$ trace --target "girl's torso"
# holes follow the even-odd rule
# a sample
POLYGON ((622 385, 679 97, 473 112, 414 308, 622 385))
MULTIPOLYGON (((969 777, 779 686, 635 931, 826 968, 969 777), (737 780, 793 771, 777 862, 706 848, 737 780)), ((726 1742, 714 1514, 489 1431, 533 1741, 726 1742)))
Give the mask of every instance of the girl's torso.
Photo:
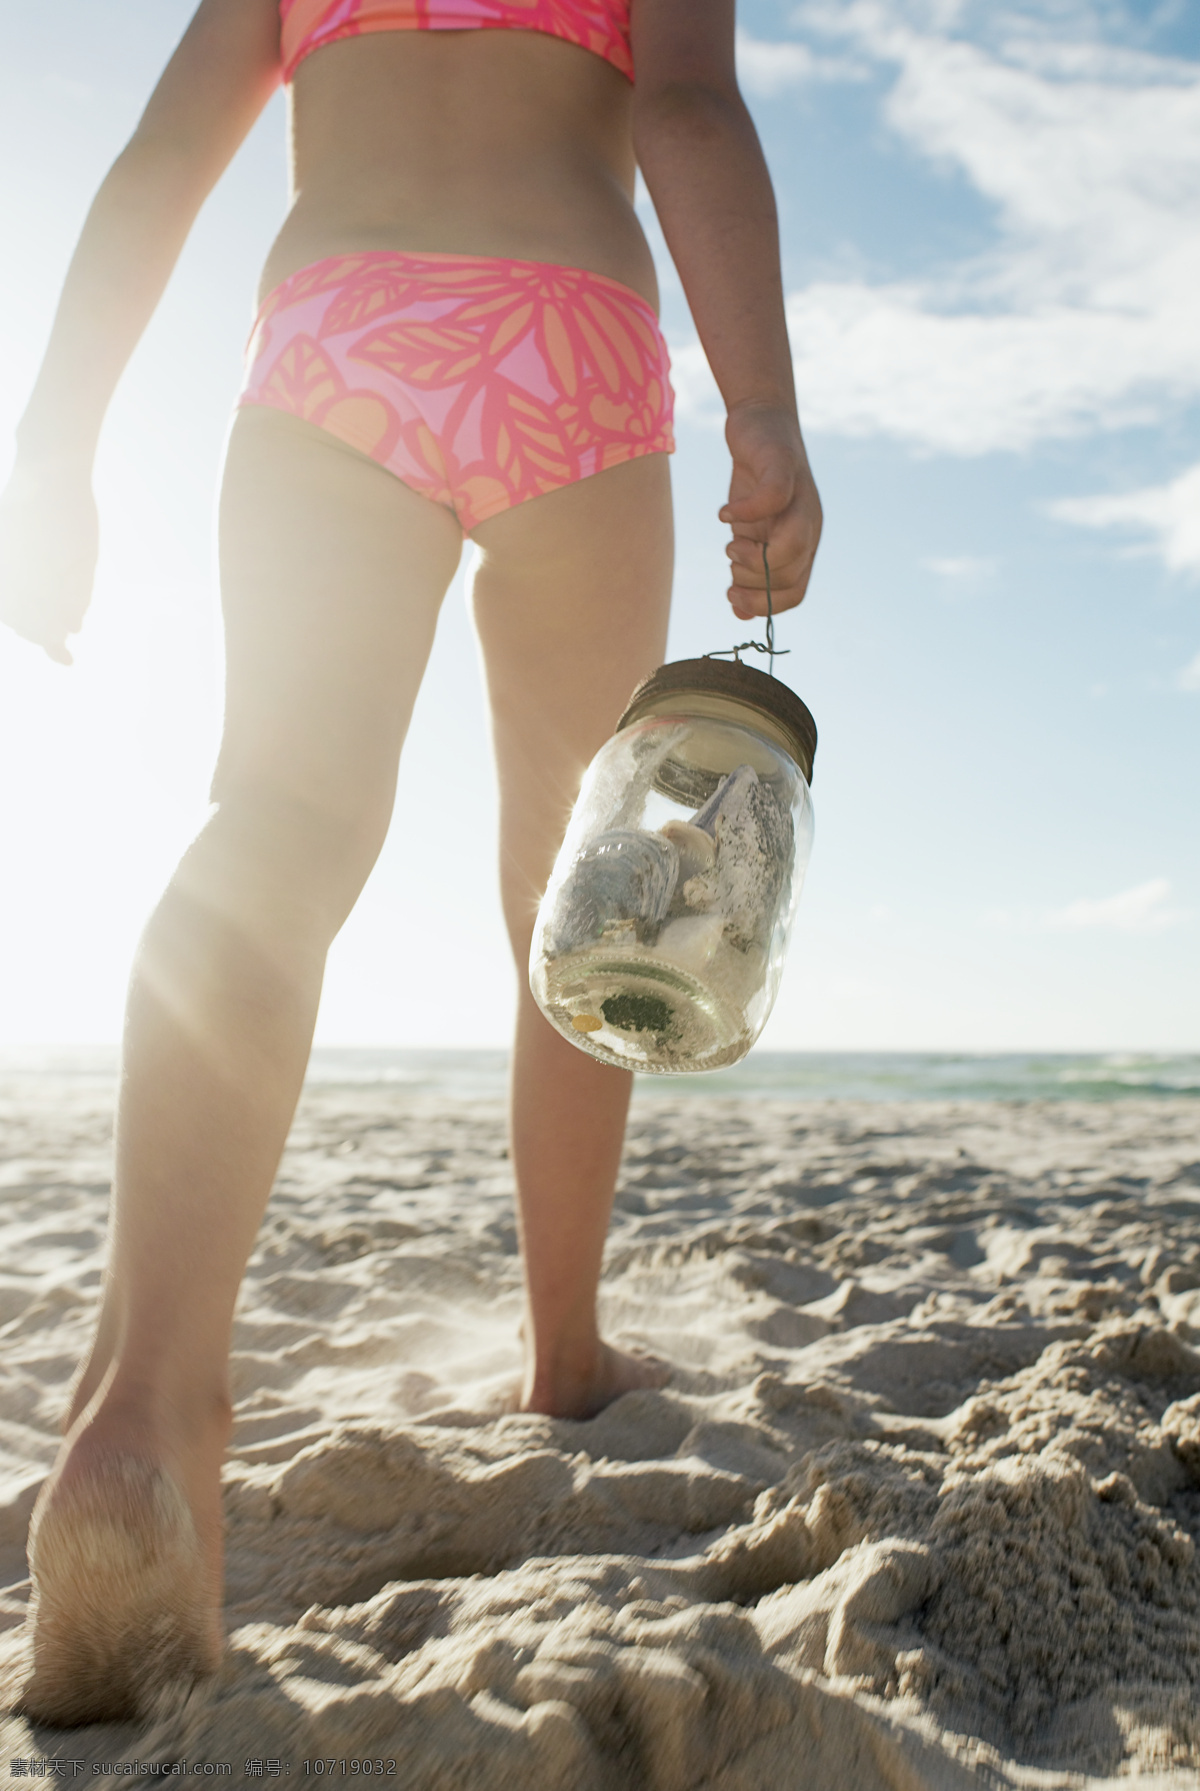
MULTIPOLYGON (((628 77, 606 56, 543 30, 491 29, 381 29, 337 38, 303 57, 290 87, 293 204, 264 269, 264 292, 305 264, 355 250, 437 251, 551 262, 606 274, 657 303, 653 261, 633 208, 635 165, 631 136, 632 88, 628 77)), ((296 44, 295 30, 284 38, 285 55, 296 44)), ((509 0, 503 11, 514 15, 523 8, 509 0)))

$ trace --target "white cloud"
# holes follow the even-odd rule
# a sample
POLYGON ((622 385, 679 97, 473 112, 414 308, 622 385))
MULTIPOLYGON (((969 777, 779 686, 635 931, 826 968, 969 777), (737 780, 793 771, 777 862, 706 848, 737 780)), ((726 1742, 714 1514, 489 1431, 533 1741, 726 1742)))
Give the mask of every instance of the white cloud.
POLYGON ((1156 878, 1106 898, 1081 898, 1047 915, 1044 924, 1054 930, 1105 930, 1127 932, 1149 932, 1161 930, 1184 918, 1182 912, 1169 907, 1172 887, 1168 879, 1156 878))
POLYGON ((1031 28, 995 48, 954 34, 963 6, 926 6, 912 25, 899 0, 850 0, 849 4, 805 8, 806 26, 897 73, 883 107, 890 128, 927 160, 964 178, 994 210, 998 232, 988 252, 936 275, 903 281, 821 281, 790 294, 789 308, 802 410, 809 425, 849 435, 887 434, 923 448, 959 454, 1022 449, 1048 437, 1153 420, 1170 407, 1200 396, 1200 334, 1195 321, 1200 278, 1200 63, 1129 52, 1031 28))
POLYGON ((1186 354, 1151 321, 1115 316, 1055 303, 1005 313, 934 310, 937 294, 914 285, 883 288, 825 282, 790 295, 788 312, 802 412, 808 425, 854 436, 888 434, 923 448, 964 455, 1028 448, 1039 440, 1094 426, 1152 422, 1160 409, 1149 388, 1174 385, 1182 360, 1195 358, 1195 388, 1200 395, 1200 333, 1192 329, 1186 354))
POLYGON ((980 917, 980 923, 987 929, 1006 933, 1033 934, 1052 932, 1083 932, 1156 933, 1189 919, 1188 911, 1171 905, 1172 885, 1167 878, 1155 878, 1108 897, 1077 899, 1058 909, 1041 909, 1030 906, 1013 909, 998 907, 987 910, 980 917))
POLYGON ((737 66, 739 83, 747 92, 765 98, 774 97, 787 89, 821 81, 861 80, 869 72, 863 62, 841 57, 829 57, 816 52, 807 44, 795 41, 772 42, 755 39, 739 27, 736 39, 737 66))
POLYGON ((1128 493, 1059 500, 1048 506, 1048 513, 1060 520, 1091 528, 1127 527, 1149 535, 1166 565, 1173 571, 1200 573, 1200 462, 1166 484, 1128 493))
POLYGON ((1186 691, 1200 692, 1200 652, 1198 652, 1191 662, 1180 670, 1177 681, 1180 688, 1186 691))
POLYGON ((996 561, 990 558, 967 555, 952 556, 930 556, 921 561, 921 567, 950 585, 963 586, 977 584, 993 577, 997 570, 996 561))

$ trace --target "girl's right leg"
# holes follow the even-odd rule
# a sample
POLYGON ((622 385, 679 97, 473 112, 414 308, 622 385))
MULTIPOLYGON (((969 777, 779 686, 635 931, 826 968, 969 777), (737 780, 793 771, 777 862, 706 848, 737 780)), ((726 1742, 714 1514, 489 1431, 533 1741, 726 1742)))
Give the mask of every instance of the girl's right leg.
POLYGON ((108 1271, 96 1341, 76 1387, 66 1439, 31 1524, 33 1664, 24 1700, 30 1714, 58 1723, 116 1717, 137 1707, 154 1682, 214 1667, 221 1639, 220 1465, 230 1421, 227 1363, 233 1307, 303 1080, 328 946, 351 909, 387 831, 401 748, 445 591, 460 557, 461 531, 452 515, 321 433, 264 408, 240 411, 231 438, 221 505, 221 565, 227 641, 227 715, 210 816, 148 924, 135 965, 127 1010, 108 1271))
POLYGON ((660 1382, 663 1365, 615 1350, 601 1339, 596 1305, 602 1257, 619 1166, 632 1076, 582 1053, 550 1026, 533 1002, 527 970, 535 916, 588 762, 612 732, 636 684, 663 661, 674 563, 669 470, 665 453, 629 460, 502 512, 474 531, 481 554, 473 576, 473 609, 486 669, 500 792, 501 891, 518 974, 518 1007, 511 1082, 511 1139, 526 1286, 524 1408, 572 1418, 589 1416, 625 1391, 660 1382))

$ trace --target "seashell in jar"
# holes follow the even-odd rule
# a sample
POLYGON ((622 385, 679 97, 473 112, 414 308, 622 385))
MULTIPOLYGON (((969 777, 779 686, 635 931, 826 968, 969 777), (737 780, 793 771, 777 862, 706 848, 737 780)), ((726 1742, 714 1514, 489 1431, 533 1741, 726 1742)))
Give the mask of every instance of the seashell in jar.
POLYGON ((710 868, 714 861, 716 848, 713 835, 688 821, 673 819, 666 822, 658 831, 673 844, 679 855, 679 883, 683 883, 688 879, 710 868))
POLYGON ((652 942, 668 912, 679 876, 679 854, 671 841, 660 834, 628 830, 613 830, 595 836, 583 847, 561 887, 552 925, 555 954, 577 950, 601 938, 614 943, 652 942))
POLYGON ((713 835, 716 850, 714 865, 686 880, 681 894, 690 910, 723 914, 731 942, 745 948, 753 943, 766 944, 789 879, 794 840, 790 813, 781 805, 770 786, 762 782, 750 765, 742 765, 729 775, 692 821, 697 829, 713 835))
POLYGON ((669 921, 658 937, 655 950, 675 965, 699 976, 707 969, 722 946, 725 928, 724 916, 717 914, 690 914, 669 921))
POLYGON ((715 837, 718 818, 738 814, 744 805, 750 790, 760 785, 757 774, 750 764, 742 764, 724 778, 707 802, 693 815, 691 825, 715 837))

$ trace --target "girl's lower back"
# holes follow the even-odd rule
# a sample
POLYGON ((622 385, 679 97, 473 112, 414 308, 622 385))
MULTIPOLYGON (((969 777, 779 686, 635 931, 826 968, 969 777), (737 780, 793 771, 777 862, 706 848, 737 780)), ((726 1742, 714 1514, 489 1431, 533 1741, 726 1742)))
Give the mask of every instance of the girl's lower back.
POLYGON ((317 50, 299 66, 290 92, 294 204, 266 263, 263 294, 305 264, 356 250, 432 251, 517 258, 586 269, 626 284, 654 305, 657 298, 653 261, 633 206, 636 167, 632 141, 632 84, 600 56, 540 32, 481 30, 465 32, 396 32, 346 39, 317 50))

